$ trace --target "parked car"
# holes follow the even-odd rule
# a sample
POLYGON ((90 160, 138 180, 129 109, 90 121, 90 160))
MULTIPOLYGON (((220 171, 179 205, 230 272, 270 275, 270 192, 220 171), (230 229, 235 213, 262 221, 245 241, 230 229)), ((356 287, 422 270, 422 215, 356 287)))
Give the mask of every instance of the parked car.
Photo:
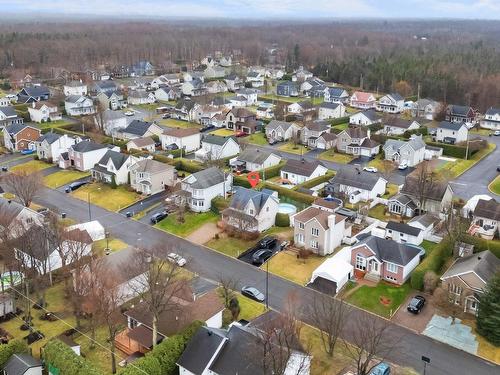
POLYGON ((72 191, 76 190, 85 185, 89 182, 86 181, 77 181, 70 184, 65 188, 65 192, 68 193, 72 192, 72 191))
POLYGON ((275 139, 269 139, 268 141, 269 145, 274 145, 278 143, 279 142, 275 139))
POLYGON ((7 172, 8 170, 8 166, 2 166, 1 169, 3 172, 7 172))
POLYGON ((165 150, 174 151, 172 150, 177 150, 179 149, 177 145, 175 144, 169 144, 171 145, 167 145, 165 148, 165 150))
POLYGON ((377 173, 378 171, 379 170, 375 167, 370 167, 371 166, 367 167, 364 167, 363 170, 369 172, 373 173, 377 173))
POLYGON ((154 214, 150 217, 150 220, 152 224, 155 224, 168 217, 168 213, 165 209, 161 211, 154 214))
POLYGON ((493 134, 495 135, 493 136, 500 136, 500 130, 496 130, 493 134))
POLYGON ((200 131, 201 132, 207 132, 212 130, 216 128, 215 127, 214 125, 206 125, 208 126, 204 126, 200 131))
POLYGON ((134 112, 129 110, 129 111, 124 112, 125 116, 134 116, 134 112))
POLYGON ((33 149, 25 149, 21 151, 21 154, 26 155, 30 155, 34 153, 36 151, 33 149))
POLYGON ((265 295, 257 289, 253 287, 248 286, 244 286, 241 290, 242 295, 243 295, 259 302, 264 302, 265 300, 265 295))
POLYGON ((172 252, 167 255, 167 259, 172 263, 176 263, 179 267, 183 267, 186 263, 187 262, 185 258, 184 258, 178 254, 172 252))
POLYGON ((500 165, 498 166, 497 167, 497 171, 500 172, 500 165))
POLYGON ((424 306, 426 301, 424 297, 419 295, 415 295, 410 301, 407 307, 407 310, 412 313, 417 314, 422 310, 424 306))
POLYGON ((371 370, 369 375, 389 375, 391 374, 391 370, 389 364, 383 362, 377 365, 371 370))
POLYGON ((258 244, 259 248, 262 249, 271 249, 277 243, 277 239, 273 237, 264 237, 258 244))
POLYGON ((398 167, 399 170, 404 170, 408 168, 408 164, 405 162, 403 162, 399 164, 398 167))
POLYGON ((290 244, 289 241, 285 241, 287 240, 283 241, 280 244, 280 250, 283 250, 290 244))
POLYGON ((244 137, 248 135, 248 134, 242 131, 238 131, 235 135, 237 136, 235 137, 244 137))
POLYGON ((273 251, 269 249, 258 249, 252 256, 252 264, 257 265, 261 265, 271 257, 273 253, 273 251))
POLYGON ((162 115, 162 119, 167 119, 171 118, 171 114, 169 113, 165 113, 162 115))

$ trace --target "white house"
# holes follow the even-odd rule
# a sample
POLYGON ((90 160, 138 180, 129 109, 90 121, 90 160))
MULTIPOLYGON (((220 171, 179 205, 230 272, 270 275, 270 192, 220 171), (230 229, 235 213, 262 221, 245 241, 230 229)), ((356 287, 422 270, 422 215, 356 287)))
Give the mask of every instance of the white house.
POLYGON ((71 116, 89 115, 95 113, 95 108, 92 99, 86 96, 78 95, 71 95, 64 99, 66 113, 71 116))
POLYGON ((396 93, 392 93, 383 96, 379 99, 375 108, 379 111, 387 113, 399 113, 403 111, 404 107, 404 98, 400 94, 396 93))
POLYGON ((495 130, 500 130, 500 109, 491 107, 486 111, 484 118, 480 121, 480 126, 483 128, 495 130))
POLYGON ((246 78, 246 82, 250 83, 253 88, 256 88, 264 86, 264 75, 259 72, 255 71, 250 71, 249 73, 248 71, 246 78))
POLYGON ((105 239, 106 233, 105 229, 101 223, 97 220, 92 221, 86 222, 72 225, 67 228, 68 233, 76 229, 87 232, 93 242, 105 239))
POLYGON ((68 151, 69 147, 77 143, 78 139, 77 137, 71 137, 66 134, 59 134, 50 132, 42 135, 36 142, 36 147, 37 155, 40 160, 50 160, 54 163, 57 163, 61 154, 68 151))
POLYGON ((46 101, 42 102, 32 102, 31 106, 28 105, 28 111, 30 115, 31 120, 38 123, 61 120, 62 118, 62 114, 58 109, 57 105, 46 101))
POLYGON ((425 157, 425 149, 426 145, 422 138, 422 136, 412 135, 409 141, 404 141, 392 139, 388 139, 383 147, 385 158, 387 160, 393 161, 399 164, 403 164, 404 163, 411 167, 414 167, 423 161, 425 157))
POLYGON ((353 204, 363 201, 369 201, 385 194, 387 181, 378 174, 360 170, 347 169, 345 168, 338 171, 336 175, 331 179, 325 189, 327 194, 344 196, 348 197, 349 202, 353 204))
POLYGON ((142 150, 150 152, 154 152, 156 148, 155 142, 152 138, 148 137, 144 137, 142 138, 136 138, 129 141, 127 143, 126 148, 127 146, 127 151, 129 151, 133 149, 138 150, 142 150))
POLYGON ((373 93, 355 91, 350 98, 350 106, 355 108, 366 109, 376 108, 376 99, 373 93))
POLYGON ((320 120, 333 119, 340 118, 345 116, 345 107, 342 103, 338 103, 324 102, 318 107, 318 119, 320 120))
POLYGON ((144 90, 134 90, 129 93, 128 96, 127 100, 128 104, 137 105, 147 104, 151 104, 155 103, 156 99, 155 95, 153 92, 149 92, 144 90))
POLYGON ((259 90, 250 88, 244 88, 240 89, 235 92, 237 96, 241 96, 245 98, 246 100, 246 105, 248 106, 252 106, 256 104, 257 102, 258 93, 260 92, 259 90))
POLYGON ((200 161, 215 160, 223 159, 235 156, 240 153, 240 147, 238 143, 234 137, 225 137, 209 134, 207 134, 202 138, 201 143, 201 148, 195 152, 195 158, 200 161))
POLYGON ((106 135, 111 136, 117 136, 119 132, 127 127, 127 119, 123 112, 119 111, 105 110, 102 115, 103 119, 103 127, 106 135))
POLYGON ((257 171, 265 169, 279 164, 281 160, 281 157, 274 153, 259 149, 247 149, 236 158, 231 160, 230 164, 238 170, 257 171))
POLYGON ((266 137, 270 140, 286 141, 292 138, 297 134, 300 129, 300 127, 294 123, 275 120, 272 120, 265 128, 266 137))
POLYGON ((303 159, 299 160, 289 159, 283 167, 280 172, 281 179, 285 180, 294 185, 303 183, 305 182, 324 175, 328 172, 328 168, 325 167, 321 162, 317 161, 310 162, 303 159))
POLYGON ((178 99, 180 96, 180 91, 178 88, 174 88, 169 86, 162 86, 155 90, 154 95, 157 101, 172 101, 178 99))
POLYGON ((407 243, 415 245, 419 245, 423 242, 423 238, 424 232, 420 229, 415 227, 408 224, 393 221, 389 221, 385 229, 385 237, 391 239, 396 242, 401 243, 407 243))
POLYGON ((40 213, 13 200, 0 197, 0 212, 2 212, 3 217, 8 220, 2 224, 8 232, 9 237, 16 238, 20 236, 25 230, 33 225, 42 225, 44 221, 44 216, 40 213))
POLYGON ((81 96, 83 96, 87 95, 87 85, 85 84, 80 80, 81 81, 71 81, 63 85, 63 92, 66 97, 74 95, 81 96))
POLYGON ((372 110, 368 110, 354 114, 349 117, 349 123, 351 124, 364 126, 368 126, 373 125, 378 123, 382 123, 382 117, 378 114, 374 111, 376 110, 370 109, 372 110))
POLYGON ((299 114, 303 113, 307 111, 310 111, 314 109, 314 107, 310 101, 302 101, 300 102, 296 102, 288 105, 287 108, 288 113, 295 114, 299 114))
POLYGON ((191 211, 198 212, 206 212, 210 210, 212 199, 219 196, 226 197, 228 192, 232 190, 232 184, 233 178, 231 173, 227 173, 215 167, 211 167, 192 174, 183 179, 181 183, 181 190, 178 194, 178 202, 184 202, 189 207, 191 211))
POLYGON ((459 122, 454 122, 442 121, 438 126, 435 138, 437 142, 442 142, 450 144, 454 144, 467 141, 468 137, 468 129, 463 123, 459 122))
POLYGON ((494 199, 487 200, 483 199, 479 199, 473 212, 473 218, 471 226, 468 232, 473 235, 477 235, 488 240, 492 240, 496 236, 500 236, 500 204, 494 199))
POLYGON ((349 93, 344 89, 340 87, 329 87, 327 91, 325 93, 324 100, 325 102, 334 103, 340 103, 345 104, 349 102, 349 97, 350 99, 349 93))
POLYGON ((168 129, 165 129, 161 135, 160 140, 162 144, 162 148, 165 150, 172 149, 173 145, 187 153, 195 151, 199 149, 201 140, 201 134, 199 130, 195 128, 172 128, 168 129))
POLYGON ((415 120, 407 120, 397 117, 393 117, 384 121, 384 132, 389 135, 403 135, 407 131, 416 130, 420 128, 420 123, 415 120))
MULTIPOLYGON (((110 148, 106 145, 100 144, 95 143, 91 141, 82 141, 74 145, 70 146, 68 150, 69 166, 73 167, 78 170, 83 171, 87 171, 93 168, 110 148)), ((118 152, 120 148, 116 146, 111 149, 118 152)), ((62 166, 61 162, 59 164, 61 168, 62 166)), ((59 159, 61 161, 61 156, 59 159)))
POLYGON ((131 139, 147 137, 156 136, 160 136, 163 132, 165 130, 154 122, 150 122, 139 120, 132 120, 125 128, 121 129, 114 134, 123 139, 131 139))
POLYGON ((98 181, 110 184, 114 181, 116 185, 128 184, 129 170, 130 168, 138 159, 130 155, 124 154, 117 151, 108 150, 102 157, 93 167, 91 171, 92 178, 98 181))

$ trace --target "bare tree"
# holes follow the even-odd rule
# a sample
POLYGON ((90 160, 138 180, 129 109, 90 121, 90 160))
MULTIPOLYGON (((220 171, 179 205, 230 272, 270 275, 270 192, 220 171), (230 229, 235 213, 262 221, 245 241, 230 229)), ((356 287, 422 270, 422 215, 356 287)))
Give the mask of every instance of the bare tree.
POLYGON ((427 200, 439 182, 437 176, 433 171, 431 165, 429 161, 424 161, 418 166, 411 176, 407 177, 405 184, 411 185, 411 189, 415 192, 416 197, 418 201, 419 209, 424 211, 427 200))
POLYGON ((42 185, 42 179, 40 173, 35 171, 28 171, 23 170, 10 173, 4 177, 4 181, 6 185, 9 189, 24 206, 28 207, 36 196, 40 189, 42 185))
POLYGON ((385 178, 383 179, 389 180, 392 176, 394 172, 395 168, 394 163, 389 160, 382 160, 379 169, 380 174, 385 178))
POLYGON ((435 304, 439 307, 447 312, 452 318, 452 324, 454 324, 457 317, 458 317, 462 310, 460 303, 461 295, 459 294, 453 293, 449 290, 443 285, 435 290, 433 294, 435 304))
POLYGON ((227 275, 221 274, 218 279, 220 290, 220 294, 224 301, 225 308, 230 308, 230 302, 236 295, 234 291, 237 289, 239 282, 237 279, 227 275))
POLYGON ((313 303, 310 307, 309 315, 313 323, 320 331, 320 338, 326 353, 331 357, 333 357, 335 346, 345 324, 345 321, 349 313, 349 309, 343 300, 336 300, 327 295, 319 293, 315 294, 313 303))

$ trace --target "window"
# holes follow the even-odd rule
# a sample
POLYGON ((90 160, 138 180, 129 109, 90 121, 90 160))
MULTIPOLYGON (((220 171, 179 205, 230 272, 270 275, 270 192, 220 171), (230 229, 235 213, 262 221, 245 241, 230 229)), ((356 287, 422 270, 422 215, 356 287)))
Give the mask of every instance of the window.
POLYGON ((296 235, 297 243, 302 244, 304 243, 304 235, 300 233, 296 235))
POLYGON ((387 271, 393 273, 397 273, 398 269, 398 266, 395 264, 391 263, 387 263, 386 266, 387 271))
POLYGON ((366 260, 362 255, 358 254, 356 256, 356 261, 355 268, 361 270, 366 270, 366 260))
POLYGON ((449 284, 448 287, 449 292, 454 294, 459 295, 462 293, 462 288, 460 286, 453 284, 449 284))
POLYGON ((313 240, 312 239, 310 243, 311 247, 311 248, 316 249, 320 248, 319 247, 319 245, 318 241, 313 240))
POLYGON ((304 229, 305 227, 304 223, 300 222, 299 223, 299 229, 304 229))
POLYGON ((478 306, 478 302, 474 300, 472 300, 470 304, 470 309, 473 311, 477 311, 478 306))
POLYGON ((253 209, 249 209, 249 214, 252 215, 254 214, 254 210, 253 209))
POLYGON ((317 237, 318 235, 319 237, 319 229, 317 228, 313 228, 312 227, 311 232, 312 235, 317 237))

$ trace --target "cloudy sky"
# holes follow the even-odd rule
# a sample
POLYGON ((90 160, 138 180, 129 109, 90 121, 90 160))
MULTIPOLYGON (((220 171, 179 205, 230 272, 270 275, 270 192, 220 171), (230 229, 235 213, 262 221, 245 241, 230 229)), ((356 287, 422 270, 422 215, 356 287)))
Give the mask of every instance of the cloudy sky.
POLYGON ((56 0, 37 1, 27 0, 0 0, 0 13, 9 14, 45 13, 52 15, 63 13, 69 15, 92 15, 130 17, 139 16, 207 18, 221 17, 226 18, 252 18, 256 19, 271 18, 322 18, 326 17, 351 18, 457 18, 480 19, 500 19, 500 0, 314 0, 310 1, 300 0, 88 0, 84 1, 56 0))

